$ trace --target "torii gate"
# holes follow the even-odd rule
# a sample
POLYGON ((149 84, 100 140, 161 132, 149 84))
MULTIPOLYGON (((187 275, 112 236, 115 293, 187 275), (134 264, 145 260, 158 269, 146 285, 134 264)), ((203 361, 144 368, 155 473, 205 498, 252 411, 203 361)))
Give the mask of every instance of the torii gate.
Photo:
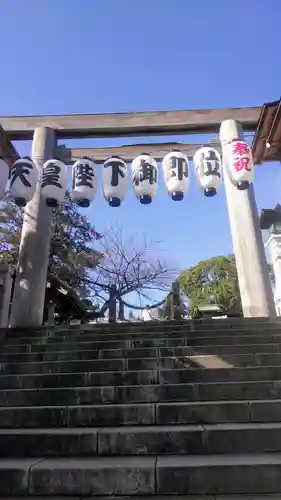
MULTIPOLYGON (((12 141, 33 139, 32 156, 42 166, 45 161, 52 158, 60 159, 70 165, 79 157, 94 157, 95 162, 104 162, 108 156, 117 155, 129 162, 143 150, 145 144, 128 146, 101 148, 81 148, 69 149, 63 146, 57 146, 57 139, 68 139, 108 137, 215 133, 220 129, 220 138, 222 154, 226 144, 236 139, 243 139, 243 131, 254 131, 264 125, 264 107, 234 108, 214 110, 199 110, 101 114, 53 116, 0 117, 0 156, 11 166, 19 156, 11 142, 12 141)), ((275 316, 276 314, 269 277, 253 186, 243 191, 237 191, 226 174, 224 178, 229 216, 244 317, 275 316)), ((46 280, 51 236, 50 229, 52 210, 43 203, 39 188, 33 198, 26 206, 19 254, 17 278, 11 316, 11 326, 39 326, 42 322, 46 280)), ((198 148, 198 144, 168 143, 164 144, 149 144, 149 150, 157 161, 174 146, 192 157, 198 148)), ((260 151, 260 141, 265 138, 255 137, 253 145, 253 154, 255 163, 259 163, 264 159, 260 151), (259 158, 255 158, 255 151, 259 150, 259 158)), ((272 103, 270 110, 274 106, 277 115, 280 103, 272 103)))

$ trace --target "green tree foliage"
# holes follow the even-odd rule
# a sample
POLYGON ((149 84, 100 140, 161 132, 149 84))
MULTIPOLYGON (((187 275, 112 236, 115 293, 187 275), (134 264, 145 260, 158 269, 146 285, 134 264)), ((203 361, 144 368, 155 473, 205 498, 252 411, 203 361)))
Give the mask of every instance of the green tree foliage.
POLYGON ((194 318, 198 313, 198 305, 214 304, 218 305, 223 314, 234 310, 240 313, 241 309, 241 301, 235 260, 234 255, 227 255, 225 256, 220 256, 201 261, 196 265, 184 271, 179 277, 179 281, 181 292, 189 299, 189 315, 194 318))
MULTIPOLYGON (((77 206, 71 200, 68 192, 65 199, 58 209, 54 210, 52 222, 52 237, 50 251, 49 268, 49 272, 76 289, 82 297, 88 296, 94 283, 92 276, 92 272, 102 255, 94 249, 95 237, 96 233, 94 227, 89 221, 87 217, 78 212, 77 206)), ((16 265, 18 255, 23 215, 23 210, 15 205, 12 199, 8 198, 0 204, 0 262, 16 265)))

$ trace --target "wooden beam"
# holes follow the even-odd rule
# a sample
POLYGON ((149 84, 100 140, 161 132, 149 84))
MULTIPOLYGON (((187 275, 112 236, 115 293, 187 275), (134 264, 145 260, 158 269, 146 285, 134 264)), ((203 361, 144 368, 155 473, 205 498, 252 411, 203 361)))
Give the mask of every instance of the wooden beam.
POLYGON ((195 110, 141 112, 133 113, 98 114, 55 115, 51 116, 28 116, 0 117, 0 122, 10 140, 32 140, 34 130, 39 126, 50 127, 56 131, 57 138, 64 139, 95 137, 109 137, 157 135, 213 133, 217 131, 222 121, 231 118, 241 122, 245 131, 255 131, 261 110, 260 106, 259 107, 238 108, 195 110))
MULTIPOLYGON (((77 160, 85 156, 93 159, 97 163, 102 163, 110 156, 119 156, 127 162, 131 162, 135 157, 142 153, 150 153, 157 161, 161 161, 165 155, 165 154, 174 149, 182 152, 190 158, 192 158, 197 150, 201 147, 201 144, 190 144, 176 143, 150 144, 144 144, 126 145, 115 147, 91 148, 77 148, 69 149, 63 146, 56 147, 56 157, 67 164, 72 165, 77 160)), ((209 143, 210 146, 215 148, 220 152, 221 148, 219 143, 209 143)))
POLYGON ((19 157, 19 155, 12 143, 7 139, 7 136, 5 132, 1 126, 0 127, 0 156, 8 165, 11 168, 13 164, 19 157))
POLYGON ((256 165, 264 162, 273 161, 281 161, 281 122, 280 118, 281 110, 281 99, 264 105, 262 109, 253 140, 252 147, 253 158, 256 165))

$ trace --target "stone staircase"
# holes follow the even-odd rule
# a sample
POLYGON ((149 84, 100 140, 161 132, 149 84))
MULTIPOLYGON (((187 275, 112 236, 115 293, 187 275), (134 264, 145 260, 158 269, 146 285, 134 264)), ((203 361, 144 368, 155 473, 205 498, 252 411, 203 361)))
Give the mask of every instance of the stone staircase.
POLYGON ((245 500, 281 498, 281 321, 265 319, 235 319, 191 322, 142 323, 75 327, 64 329, 40 329, 36 331, 8 331, 0 351, 0 497, 80 497, 132 497, 138 495, 145 497, 167 497, 171 500, 177 495, 198 500, 245 500))

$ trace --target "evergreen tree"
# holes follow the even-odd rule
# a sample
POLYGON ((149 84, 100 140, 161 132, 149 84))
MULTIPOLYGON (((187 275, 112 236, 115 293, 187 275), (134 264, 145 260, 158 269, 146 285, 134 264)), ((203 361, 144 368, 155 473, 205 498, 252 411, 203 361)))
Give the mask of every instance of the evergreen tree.
MULTIPOLYGON (((97 252, 94 248, 94 244, 98 234, 88 218, 80 213, 77 206, 72 201, 68 192, 64 201, 58 208, 54 210, 52 221, 52 236, 50 249, 49 268, 49 273, 53 274, 68 284, 76 290, 82 298, 91 294, 90 290, 94 287, 94 284, 91 273, 99 261, 102 257, 102 252, 97 252)), ((19 248, 23 215, 23 209, 17 207, 11 198, 8 198, 0 204, 0 262, 16 265, 19 248)))
POLYGON ((198 306, 203 305, 214 304, 218 306, 223 313, 227 313, 233 311, 240 313, 242 309, 239 288, 236 264, 234 255, 228 255, 224 256, 220 256, 201 261, 196 265, 187 269, 180 275, 179 280, 181 292, 188 297, 189 305, 189 316, 196 317, 198 313, 198 306))

